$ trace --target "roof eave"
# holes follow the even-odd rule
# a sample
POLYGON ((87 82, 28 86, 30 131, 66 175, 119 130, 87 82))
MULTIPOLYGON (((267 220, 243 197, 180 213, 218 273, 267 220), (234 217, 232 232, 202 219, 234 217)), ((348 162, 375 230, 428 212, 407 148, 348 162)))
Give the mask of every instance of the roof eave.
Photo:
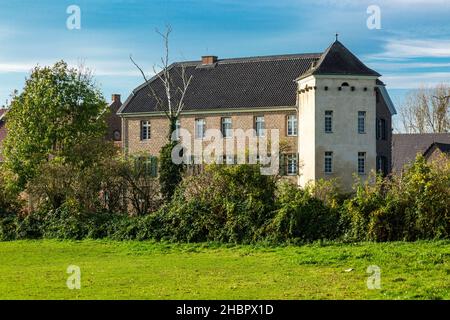
POLYGON ((384 99, 389 110, 391 114, 392 115, 396 115, 397 113, 395 106, 389 95, 389 94, 385 86, 386 85, 377 85, 383 98, 384 99))

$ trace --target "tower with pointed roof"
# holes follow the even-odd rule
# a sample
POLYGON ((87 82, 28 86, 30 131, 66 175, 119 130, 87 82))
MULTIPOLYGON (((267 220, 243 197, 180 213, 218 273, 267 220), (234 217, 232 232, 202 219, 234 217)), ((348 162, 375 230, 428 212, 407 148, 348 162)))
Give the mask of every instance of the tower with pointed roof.
POLYGON ((300 164, 302 173, 299 177, 299 184, 304 186, 311 182, 321 179, 336 178, 347 189, 351 186, 354 180, 354 175, 358 174, 362 179, 366 179, 372 170, 376 170, 379 164, 377 145, 378 126, 377 111, 377 96, 382 90, 382 86, 379 80, 380 74, 369 68, 363 63, 340 42, 336 40, 304 74, 296 80, 298 85, 298 91, 297 95, 299 127, 298 143, 300 164))

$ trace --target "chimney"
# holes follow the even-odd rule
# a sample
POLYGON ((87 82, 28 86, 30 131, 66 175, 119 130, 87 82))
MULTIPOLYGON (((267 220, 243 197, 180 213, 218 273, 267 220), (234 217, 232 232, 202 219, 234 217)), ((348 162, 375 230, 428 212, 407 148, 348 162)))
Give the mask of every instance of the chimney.
POLYGON ((217 62, 218 58, 217 56, 202 56, 202 64, 205 65, 211 65, 217 62))
POLYGON ((119 94, 112 94, 112 102, 119 102, 120 104, 121 100, 121 95, 119 94))

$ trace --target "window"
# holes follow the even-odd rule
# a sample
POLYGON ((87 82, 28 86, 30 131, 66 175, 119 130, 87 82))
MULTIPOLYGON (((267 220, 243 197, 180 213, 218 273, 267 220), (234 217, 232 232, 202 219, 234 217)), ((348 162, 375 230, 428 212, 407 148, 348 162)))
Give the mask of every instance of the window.
POLYGON ((386 140, 386 120, 384 119, 380 119, 381 133, 381 138, 382 140, 386 140))
POLYGON ((362 175, 366 173, 365 163, 366 161, 366 153, 364 152, 359 152, 358 155, 358 174, 362 175))
POLYGON ((196 139, 203 139, 205 136, 205 123, 206 125, 205 119, 196 119, 195 122, 195 135, 196 139))
POLYGON ((141 135, 141 140, 146 141, 144 140, 149 140, 151 136, 151 129, 150 122, 148 121, 141 121, 141 130, 140 137, 141 135))
POLYGON ((325 132, 328 133, 332 133, 332 127, 333 111, 325 111, 325 132))
POLYGON ((175 135, 176 141, 180 140, 180 133, 181 125, 180 120, 177 120, 175 126, 175 135))
POLYGON ((377 119, 376 136, 377 140, 386 140, 386 120, 384 119, 377 119))
POLYGON ((298 169, 298 159, 297 154, 292 154, 294 155, 288 155, 287 158, 287 175, 297 175, 298 169))
POLYGON ((289 115, 287 118, 287 136, 297 136, 298 125, 297 124, 297 116, 295 115, 289 115))
POLYGON ((329 174, 333 172, 333 152, 325 152, 324 170, 325 173, 329 174))
POLYGON ((135 158, 135 167, 136 173, 140 176, 145 176, 156 177, 158 174, 158 165, 157 158, 153 156, 148 157, 143 156, 135 158))
POLYGON ((378 156, 377 159, 377 172, 383 175, 383 176, 387 175, 387 158, 383 156, 378 156))
POLYGON ((358 114, 358 133, 361 134, 365 133, 365 128, 366 112, 364 111, 359 111, 358 114))
POLYGON ((255 127, 256 135, 257 137, 261 137, 265 136, 265 121, 263 116, 257 116, 259 117, 255 117, 255 127))
POLYGON ((230 138, 232 135, 232 120, 230 117, 226 117, 221 119, 221 126, 222 134, 224 138, 230 138))

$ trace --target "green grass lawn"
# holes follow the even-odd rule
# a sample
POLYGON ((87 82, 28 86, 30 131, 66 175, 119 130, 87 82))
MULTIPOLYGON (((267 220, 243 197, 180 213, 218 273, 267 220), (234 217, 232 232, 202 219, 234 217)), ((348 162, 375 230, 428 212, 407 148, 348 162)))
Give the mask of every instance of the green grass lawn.
POLYGON ((99 241, 63 242, 51 241, 20 241, 0 243, 0 299, 450 299, 450 242, 389 243, 381 244, 364 243, 360 244, 337 244, 276 247, 231 246, 209 244, 187 245, 173 245, 149 242, 121 242, 99 241), (68 275, 66 271, 69 264, 81 267, 81 290, 69 290, 66 285, 68 275), (369 290, 366 283, 368 276, 366 270, 371 264, 381 267, 381 290, 369 290))

